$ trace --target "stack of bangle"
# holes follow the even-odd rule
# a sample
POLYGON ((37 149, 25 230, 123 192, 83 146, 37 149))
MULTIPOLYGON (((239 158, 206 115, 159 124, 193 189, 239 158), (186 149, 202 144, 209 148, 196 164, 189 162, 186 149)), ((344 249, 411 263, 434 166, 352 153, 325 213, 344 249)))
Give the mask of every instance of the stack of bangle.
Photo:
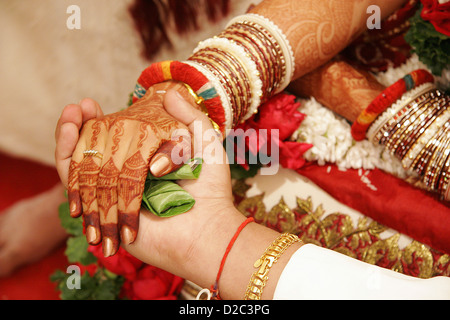
POLYGON ((450 152, 450 107, 449 109, 450 97, 435 88, 433 84, 425 83, 406 93, 395 103, 385 111, 372 123, 367 132, 369 140, 382 145, 392 154, 402 161, 403 167, 418 176, 427 190, 439 193, 444 200, 450 200, 449 186, 450 152))
POLYGON ((254 14, 246 14, 232 19, 225 30, 217 36, 199 43, 197 47, 187 61, 166 61, 153 64, 142 73, 136 85, 132 99, 133 103, 145 95, 146 91, 150 86, 160 82, 171 80, 180 81, 190 86, 195 94, 203 99, 204 105, 211 120, 218 125, 222 133, 249 118, 256 112, 259 105, 275 94, 280 92, 286 88, 291 80, 294 73, 294 57, 288 41, 280 29, 271 21, 261 16, 254 14))
POLYGON ((434 79, 432 75, 427 71, 422 69, 418 69, 406 75, 380 93, 358 117, 354 122, 351 129, 353 138, 358 141, 364 140, 366 132, 376 118, 382 113, 405 93, 412 89, 425 83, 432 83, 434 79))
POLYGON ((186 63, 219 80, 219 84, 226 96, 223 100, 227 100, 232 109, 231 126, 235 126, 250 117, 256 112, 259 105, 275 94, 286 88, 292 77, 294 70, 294 60, 292 51, 286 38, 277 26, 264 17, 254 14, 246 14, 232 19, 225 30, 216 37, 201 42, 186 63))

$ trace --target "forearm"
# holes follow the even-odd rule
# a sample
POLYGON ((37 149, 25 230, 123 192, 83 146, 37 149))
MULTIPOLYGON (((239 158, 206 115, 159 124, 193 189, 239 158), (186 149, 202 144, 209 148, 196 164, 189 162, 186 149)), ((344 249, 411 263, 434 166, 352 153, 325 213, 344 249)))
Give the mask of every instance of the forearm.
POLYGON ((323 1, 311 0, 293 1, 273 0, 263 2, 250 11, 267 18, 280 28, 291 45, 295 59, 295 72, 292 80, 296 79, 318 67, 332 58, 348 45, 354 38, 366 28, 366 21, 369 16, 366 12, 369 5, 376 5, 380 8, 381 20, 388 16, 403 4, 405 0, 350 1, 334 0, 323 1))
MULTIPOLYGON (((227 257, 224 266, 218 285, 220 297, 224 299, 241 299, 243 298, 252 275, 256 270, 253 266, 255 261, 259 259, 266 249, 280 234, 273 230, 256 223, 250 223, 242 230, 227 257)), ((191 264, 185 264, 188 269, 186 278, 194 282, 203 287, 208 288, 215 282, 222 258, 229 243, 234 234, 245 218, 236 208, 233 213, 225 215, 226 221, 218 221, 218 224, 203 232, 201 241, 199 241, 202 245, 197 248, 191 264)), ((274 264, 269 273, 269 279, 263 291, 262 299, 272 299, 279 278, 284 267, 288 263, 290 256, 302 245, 298 243, 294 243, 283 253, 278 261, 274 264)))
MULTIPOLYGON (((135 243, 125 247, 130 253, 143 261, 191 281, 204 288, 210 289, 214 284, 223 258, 227 248, 236 231, 246 218, 234 207, 230 206, 216 211, 202 209, 169 218, 162 219, 146 214, 140 214, 140 225, 146 229, 139 233, 135 243), (166 230, 170 223, 171 235, 159 230, 166 230), (196 231, 192 235, 192 229, 196 231)), ((273 230, 253 222, 245 226, 238 236, 225 261, 218 284, 219 294, 222 299, 243 299, 252 274, 256 270, 253 266, 256 260, 260 258, 266 249, 280 234, 273 230)), ((280 275, 291 256, 301 245, 297 242, 291 245, 282 255, 270 270, 269 279, 262 295, 262 299, 272 299, 280 275)))

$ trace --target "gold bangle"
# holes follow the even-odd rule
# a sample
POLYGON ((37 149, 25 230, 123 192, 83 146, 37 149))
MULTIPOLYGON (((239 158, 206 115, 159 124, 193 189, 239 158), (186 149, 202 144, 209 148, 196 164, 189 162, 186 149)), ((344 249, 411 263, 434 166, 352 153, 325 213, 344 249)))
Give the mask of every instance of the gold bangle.
POLYGON ((258 269, 253 273, 253 274, 247 287, 245 295, 243 300, 260 300, 263 290, 266 285, 268 279, 268 275, 271 268, 278 260, 285 250, 294 243, 301 240, 295 235, 287 233, 283 233, 268 247, 264 253, 254 264, 254 267, 258 269))

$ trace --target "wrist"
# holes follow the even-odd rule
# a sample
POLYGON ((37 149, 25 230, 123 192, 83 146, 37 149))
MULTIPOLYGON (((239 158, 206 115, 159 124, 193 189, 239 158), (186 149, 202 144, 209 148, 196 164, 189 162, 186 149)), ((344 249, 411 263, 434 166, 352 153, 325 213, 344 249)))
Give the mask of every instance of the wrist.
MULTIPOLYGON (((198 238, 188 258, 182 261, 186 270, 185 278, 192 281, 202 287, 209 289, 214 285, 223 257, 230 242, 238 229, 247 218, 234 207, 230 207, 218 212, 213 219, 206 224, 204 230, 198 238)), ((255 271, 254 264, 277 237, 281 234, 257 223, 250 223, 242 229, 230 250, 224 264, 218 284, 219 296, 224 299, 243 299, 252 275, 255 271)), ((269 278, 263 291, 262 299, 272 299, 279 278, 285 266, 294 252, 300 247, 301 243, 295 243, 286 250, 270 270, 269 278)))

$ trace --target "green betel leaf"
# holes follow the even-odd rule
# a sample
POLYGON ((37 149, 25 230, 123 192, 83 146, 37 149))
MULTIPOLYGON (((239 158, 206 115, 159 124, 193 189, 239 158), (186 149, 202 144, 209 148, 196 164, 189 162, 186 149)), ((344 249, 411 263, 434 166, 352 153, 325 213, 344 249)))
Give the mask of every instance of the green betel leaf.
POLYGON ((67 256, 69 262, 72 263, 78 262, 84 265, 88 265, 96 262, 97 260, 95 256, 92 253, 88 252, 88 244, 84 235, 83 234, 79 236, 71 237, 67 240, 67 246, 65 251, 65 255, 67 256))
POLYGON ((155 177, 149 173, 146 180, 145 185, 142 202, 143 207, 154 214, 161 217, 168 217, 184 213, 190 210, 195 203, 193 197, 176 183, 175 180, 197 179, 201 171, 202 163, 202 159, 197 158, 192 160, 174 172, 159 178, 155 177))
POLYGON ((195 203, 195 201, 191 195, 174 182, 171 181, 147 180, 142 203, 145 208, 157 216, 168 217, 186 212, 192 208, 195 203))

